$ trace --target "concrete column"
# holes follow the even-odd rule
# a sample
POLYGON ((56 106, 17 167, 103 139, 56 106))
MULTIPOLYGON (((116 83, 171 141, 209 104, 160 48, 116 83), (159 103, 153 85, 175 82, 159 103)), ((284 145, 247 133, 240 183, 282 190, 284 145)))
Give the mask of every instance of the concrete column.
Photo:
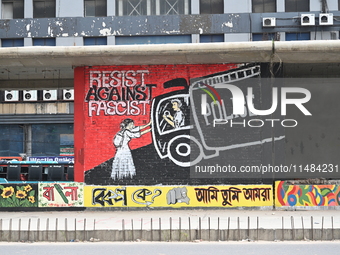
POLYGON ((251 0, 238 0, 236 5, 234 0, 224 0, 224 13, 251 13, 252 11, 252 9, 251 0))
POLYGON ((286 39, 285 32, 279 32, 280 40, 281 41, 285 41, 286 39))
POLYGON ((24 3, 24 18, 33 18, 33 0, 25 0, 24 3))
POLYGON ((30 125, 24 125, 24 154, 25 152, 27 156, 32 156, 32 126, 30 125))
POLYGON ((107 36, 107 45, 115 45, 116 44, 115 41, 115 36, 107 36))
POLYGON ((72 0, 72 2, 69 1, 71 0, 60 0, 56 1, 56 17, 84 17, 84 1, 82 0, 72 0))
POLYGON ((107 0, 107 16, 115 16, 116 14, 116 0, 107 0))
POLYGON ((191 14, 198 14, 200 13, 199 4, 199 0, 192 0, 191 3, 191 14))
POLYGON ((83 46, 83 38, 81 37, 75 37, 71 36, 69 37, 56 37, 56 46, 83 46))
POLYGON ((322 4, 320 0, 310 0, 310 11, 321 11, 322 9, 322 4))
POLYGON ((200 41, 200 35, 198 34, 193 34, 191 35, 192 43, 199 43, 200 41))
POLYGON ((24 38, 24 47, 29 46, 33 46, 32 38, 24 38))
POLYGON ((285 0, 276 0, 276 11, 279 12, 285 12, 285 0))
POLYGON ((225 38, 224 42, 241 42, 250 41, 250 33, 227 33, 229 34, 225 34, 224 38, 225 38))
POLYGON ((339 10, 338 1, 327 1, 329 11, 331 12, 333 11, 337 11, 339 10))

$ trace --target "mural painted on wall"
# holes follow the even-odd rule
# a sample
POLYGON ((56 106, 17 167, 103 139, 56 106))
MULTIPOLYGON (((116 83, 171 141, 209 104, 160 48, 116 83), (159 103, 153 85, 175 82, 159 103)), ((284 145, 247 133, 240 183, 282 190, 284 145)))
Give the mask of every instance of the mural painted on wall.
POLYGON ((36 184, 18 184, 12 183, 14 184, 1 184, 0 187, 0 207, 37 207, 38 205, 38 185, 36 184))
POLYGON ((275 181, 276 189, 276 194, 275 205, 279 207, 282 206, 340 206, 340 185, 310 185, 312 184, 304 185, 292 185, 288 184, 284 181, 275 181))
POLYGON ((48 183, 41 182, 39 185, 39 207, 84 207, 84 183, 67 182, 69 183, 48 183))
POLYGON ((166 65, 144 66, 108 66, 75 68, 75 87, 78 92, 75 98, 75 153, 77 159, 75 163, 76 172, 76 181, 83 181, 85 171, 85 183, 99 185, 141 184, 153 185, 158 184, 190 183, 191 170, 201 171, 204 166, 228 163, 237 166, 241 163, 250 165, 270 162, 271 146, 264 145, 275 141, 283 145, 283 129, 276 128, 274 138, 270 126, 258 128, 248 128, 239 124, 249 122, 254 115, 246 107, 246 100, 241 106, 243 114, 234 115, 232 97, 233 84, 237 84, 242 94, 247 95, 247 87, 251 86, 255 95, 253 101, 254 105, 260 105, 265 109, 270 108, 270 100, 263 100, 269 92, 270 86, 261 86, 259 79, 261 72, 259 65, 211 64, 207 65, 166 65), (206 102, 203 115, 201 104, 202 97, 206 102), (233 119, 236 123, 230 129, 229 124, 233 119))
POLYGON ((85 186, 85 206, 88 207, 240 207, 273 206, 273 199, 272 201, 273 191, 271 185, 249 185, 221 186, 215 186, 128 186, 85 186))

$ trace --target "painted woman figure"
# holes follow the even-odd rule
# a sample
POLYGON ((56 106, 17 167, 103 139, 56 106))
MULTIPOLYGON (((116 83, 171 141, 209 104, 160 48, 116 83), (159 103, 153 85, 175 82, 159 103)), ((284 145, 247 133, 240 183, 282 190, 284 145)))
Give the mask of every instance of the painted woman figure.
POLYGON ((120 127, 120 131, 114 136, 113 143, 116 148, 116 153, 112 165, 112 169, 111 178, 115 180, 124 178, 128 177, 132 178, 136 174, 136 170, 134 164, 132 156, 131 151, 128 144, 132 138, 139 138, 144 134, 151 131, 151 128, 143 130, 145 128, 151 125, 151 120, 147 125, 139 126, 135 127, 133 119, 126 119, 121 122, 120 127))

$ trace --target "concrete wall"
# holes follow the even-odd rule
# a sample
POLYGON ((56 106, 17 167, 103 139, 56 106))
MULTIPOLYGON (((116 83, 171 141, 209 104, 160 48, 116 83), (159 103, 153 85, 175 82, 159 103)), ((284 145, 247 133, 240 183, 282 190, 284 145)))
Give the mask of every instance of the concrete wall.
MULTIPOLYGON (((298 13, 288 13, 279 12, 275 13, 240 13, 213 15, 187 15, 151 16, 146 20, 142 17, 137 16, 119 17, 77 17, 53 18, 34 20, 30 18, 15 20, 0 20, 0 25, 7 28, 0 30, 0 38, 21 38, 70 37, 77 37, 90 36, 94 37, 144 35, 160 36, 165 35, 212 34, 227 34, 236 38, 232 40, 236 42, 238 34, 266 33, 285 32, 315 32, 315 29, 318 24, 318 19, 316 22, 316 26, 300 26, 300 20, 295 18, 301 15, 298 13), (262 17, 277 17, 276 27, 262 27, 262 17)), ((337 31, 336 27, 330 26, 322 26, 322 33, 329 33, 332 31, 337 31)), ((333 11, 335 17, 340 15, 339 11, 333 11)), ((319 18, 319 11, 315 11, 316 19, 319 18)), ((334 25, 338 25, 338 21, 334 19, 334 25)), ((322 37, 327 38, 327 36, 322 37)))
POLYGON ((20 114, 68 114, 73 113, 73 103, 65 103, 60 102, 48 103, 38 103, 32 102, 34 103, 0 103, 0 114, 9 114, 13 115, 20 114))

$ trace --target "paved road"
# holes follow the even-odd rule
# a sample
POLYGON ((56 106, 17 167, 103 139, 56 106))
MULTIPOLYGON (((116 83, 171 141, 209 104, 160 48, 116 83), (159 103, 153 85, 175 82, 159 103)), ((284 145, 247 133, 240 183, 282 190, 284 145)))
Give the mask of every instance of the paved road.
POLYGON ((338 255, 340 248, 340 242, 250 242, 212 242, 190 243, 152 243, 148 242, 134 243, 102 243, 97 243, 9 243, 0 243, 1 254, 17 254, 34 255, 38 254, 59 255, 85 255, 89 254, 112 255, 129 255, 133 254, 140 255, 179 255, 183 254, 188 255, 204 255, 208 254, 221 255, 229 254, 238 255, 238 254, 245 255, 289 255, 293 254, 306 255, 338 255))

